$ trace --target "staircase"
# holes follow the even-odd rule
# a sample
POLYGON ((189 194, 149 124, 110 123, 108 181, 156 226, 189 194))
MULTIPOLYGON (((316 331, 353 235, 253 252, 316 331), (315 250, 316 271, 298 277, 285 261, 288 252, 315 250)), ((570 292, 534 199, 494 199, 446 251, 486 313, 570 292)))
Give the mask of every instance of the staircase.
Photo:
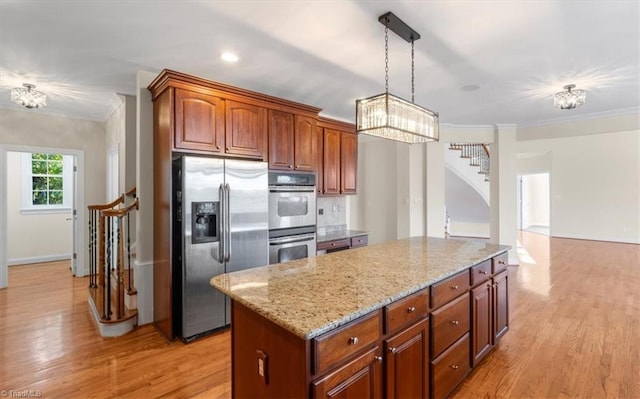
POLYGON ((110 203, 88 206, 90 239, 89 240, 89 304, 102 336, 117 336, 122 335, 134 329, 137 324, 137 291, 133 284, 133 277, 130 227, 132 218, 138 209, 139 204, 134 187, 110 203))
POLYGON ((478 174, 484 175, 484 181, 489 183, 490 158, 488 144, 480 143, 450 143, 449 150, 457 150, 461 152, 460 157, 469 159, 470 166, 479 167, 478 174))

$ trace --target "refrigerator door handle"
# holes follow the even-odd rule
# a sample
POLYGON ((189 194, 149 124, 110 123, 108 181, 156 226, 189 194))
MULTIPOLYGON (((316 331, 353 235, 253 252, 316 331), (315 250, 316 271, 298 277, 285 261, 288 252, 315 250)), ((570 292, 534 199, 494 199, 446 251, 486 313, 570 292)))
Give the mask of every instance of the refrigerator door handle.
POLYGON ((230 186, 227 182, 225 185, 226 196, 225 201, 225 211, 226 219, 225 228, 226 230, 225 237, 226 253, 225 262, 229 262, 231 258, 231 244, 230 246, 231 241, 230 216, 230 186))
POLYGON ((224 217, 223 219, 224 211, 224 184, 221 183, 219 187, 220 209, 221 215, 218 219, 217 227, 218 231, 217 233, 219 238, 218 247, 218 252, 217 256, 214 252, 214 259, 219 263, 224 263, 224 241, 225 243, 224 236, 224 217))

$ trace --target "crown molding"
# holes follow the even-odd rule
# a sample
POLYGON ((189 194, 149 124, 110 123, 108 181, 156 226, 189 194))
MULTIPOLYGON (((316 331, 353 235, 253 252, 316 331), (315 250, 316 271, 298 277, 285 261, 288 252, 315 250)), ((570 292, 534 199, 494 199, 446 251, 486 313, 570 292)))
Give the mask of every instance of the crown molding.
POLYGON ((638 114, 640 118, 640 106, 638 107, 631 107, 612 110, 608 111, 596 112, 584 115, 556 118, 539 121, 531 123, 519 124, 516 126, 519 128, 539 127, 567 123, 571 123, 611 117, 629 115, 638 114))

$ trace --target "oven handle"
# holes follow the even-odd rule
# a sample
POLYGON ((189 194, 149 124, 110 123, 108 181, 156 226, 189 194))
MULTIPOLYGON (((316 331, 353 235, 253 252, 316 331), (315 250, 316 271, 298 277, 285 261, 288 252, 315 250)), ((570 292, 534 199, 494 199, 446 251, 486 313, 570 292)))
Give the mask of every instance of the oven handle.
POLYGON ((273 238, 269 239, 269 245, 278 245, 298 242, 305 241, 311 241, 315 239, 315 233, 308 234, 304 234, 292 236, 288 236, 279 238, 273 238))
POLYGON ((313 186, 269 186, 269 191, 272 192, 310 192, 315 193, 315 187, 313 186))

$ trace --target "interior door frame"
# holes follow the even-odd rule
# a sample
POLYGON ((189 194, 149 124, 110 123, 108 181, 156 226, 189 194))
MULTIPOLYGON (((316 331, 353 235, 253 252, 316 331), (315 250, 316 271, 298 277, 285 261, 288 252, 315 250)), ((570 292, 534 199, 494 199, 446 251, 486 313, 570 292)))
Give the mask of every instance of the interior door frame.
MULTIPOLYGON (((74 195, 76 199, 75 208, 80 210, 77 214, 77 226, 86 226, 85 221, 85 192, 84 188, 85 172, 84 150, 61 148, 5 144, 0 144, 0 164, 2 168, 0 175, 0 220, 4 222, 0 224, 0 288, 4 288, 8 286, 7 230, 7 171, 7 152, 24 152, 35 153, 39 152, 52 153, 75 156, 77 164, 77 183, 74 187, 74 195)), ((87 273, 87 269, 85 261, 85 237, 86 231, 84 227, 80 227, 73 238, 73 247, 80 251, 76 253, 76 262, 77 266, 75 272, 76 277, 84 277, 87 273)))

